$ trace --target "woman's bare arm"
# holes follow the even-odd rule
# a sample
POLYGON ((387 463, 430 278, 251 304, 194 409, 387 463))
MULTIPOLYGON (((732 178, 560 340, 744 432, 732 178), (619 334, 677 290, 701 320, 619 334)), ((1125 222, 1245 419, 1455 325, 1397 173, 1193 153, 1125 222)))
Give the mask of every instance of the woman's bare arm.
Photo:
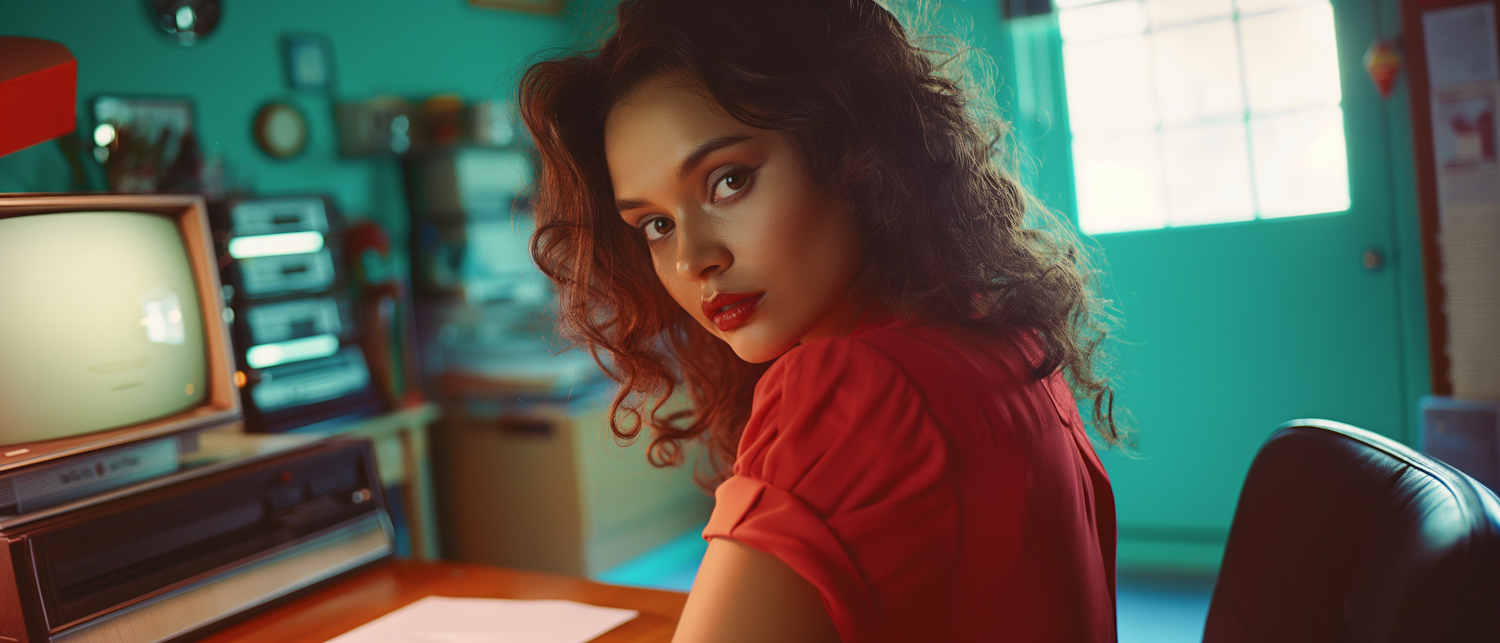
POLYGON ((814 586, 777 558, 730 539, 714 538, 710 542, 672 643, 836 643, 840 638, 814 586))

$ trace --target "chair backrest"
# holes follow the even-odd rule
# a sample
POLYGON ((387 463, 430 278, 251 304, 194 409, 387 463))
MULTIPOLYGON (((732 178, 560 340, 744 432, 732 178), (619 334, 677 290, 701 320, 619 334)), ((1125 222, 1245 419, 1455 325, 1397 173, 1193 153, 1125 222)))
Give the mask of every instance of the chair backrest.
POLYGON ((1204 643, 1255 642, 1297 643, 1302 641, 1368 643, 1404 641, 1500 641, 1500 502, 1494 493, 1457 470, 1384 437, 1350 426, 1323 420, 1297 420, 1283 425, 1263 446, 1253 462, 1239 500, 1206 623, 1204 643))

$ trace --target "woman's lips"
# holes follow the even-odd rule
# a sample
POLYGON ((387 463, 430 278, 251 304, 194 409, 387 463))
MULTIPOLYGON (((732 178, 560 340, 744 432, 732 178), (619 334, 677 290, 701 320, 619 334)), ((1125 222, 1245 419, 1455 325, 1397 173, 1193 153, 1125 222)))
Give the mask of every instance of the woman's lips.
POLYGON ((738 328, 748 322, 765 293, 760 293, 720 293, 708 301, 703 302, 702 307, 705 317, 709 318, 722 333, 738 328))

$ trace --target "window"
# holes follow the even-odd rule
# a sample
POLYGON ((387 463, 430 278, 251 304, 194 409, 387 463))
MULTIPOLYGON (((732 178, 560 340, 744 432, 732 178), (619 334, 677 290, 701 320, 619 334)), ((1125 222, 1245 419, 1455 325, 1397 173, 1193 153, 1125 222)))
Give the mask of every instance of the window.
POLYGON ((1349 209, 1349 190, 1333 12, 1328 0, 1058 0, 1079 223, 1090 234, 1336 212, 1349 209))

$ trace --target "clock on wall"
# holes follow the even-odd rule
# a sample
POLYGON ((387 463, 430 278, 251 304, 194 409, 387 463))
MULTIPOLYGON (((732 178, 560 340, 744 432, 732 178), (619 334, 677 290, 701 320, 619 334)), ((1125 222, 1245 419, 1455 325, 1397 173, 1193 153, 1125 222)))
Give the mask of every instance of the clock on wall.
POLYGON ((262 151, 276 159, 287 159, 295 157, 305 149, 308 137, 307 121, 302 112, 290 103, 274 102, 264 106, 258 111, 254 120, 253 129, 256 142, 262 151))

